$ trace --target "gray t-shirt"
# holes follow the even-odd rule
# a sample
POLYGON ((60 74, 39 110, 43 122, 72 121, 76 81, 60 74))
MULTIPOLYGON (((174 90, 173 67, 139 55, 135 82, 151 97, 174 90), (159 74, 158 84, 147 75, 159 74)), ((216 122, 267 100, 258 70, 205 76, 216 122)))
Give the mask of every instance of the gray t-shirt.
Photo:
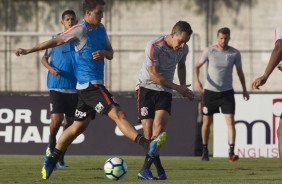
POLYGON ((205 85, 205 89, 217 92, 221 92, 234 89, 232 84, 233 80, 232 74, 234 64, 237 68, 242 66, 241 65, 241 56, 240 52, 236 49, 232 47, 230 47, 226 50, 222 50, 218 49, 218 45, 213 45, 213 46, 206 48, 201 55, 199 60, 200 64, 207 62, 208 66, 207 73, 207 79, 205 85))
POLYGON ((176 65, 181 62, 186 62, 186 57, 188 53, 188 46, 187 44, 182 48, 176 51, 166 45, 165 40, 165 36, 161 36, 161 37, 156 38, 148 42, 145 51, 145 60, 139 73, 139 76, 137 82, 137 87, 141 86, 142 87, 158 91, 164 91, 172 93, 172 89, 162 86, 154 82, 150 79, 147 67, 152 66, 156 66, 158 69, 158 73, 167 80, 171 82, 173 81, 176 65))

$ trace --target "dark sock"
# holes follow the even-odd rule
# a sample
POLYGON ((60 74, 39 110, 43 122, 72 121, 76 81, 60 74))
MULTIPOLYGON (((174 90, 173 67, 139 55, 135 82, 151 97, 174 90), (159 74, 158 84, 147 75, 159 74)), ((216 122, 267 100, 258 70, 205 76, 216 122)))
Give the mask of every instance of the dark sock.
POLYGON ((155 166, 156 167, 158 172, 164 171, 164 167, 163 169, 160 159, 160 157, 159 155, 155 156, 154 161, 155 162, 153 162, 155 166))
POLYGON ((230 144, 229 147, 230 145, 229 153, 230 155, 234 155, 234 152, 235 144, 230 144))
POLYGON ((143 166, 143 168, 149 169, 151 166, 154 160, 154 158, 149 156, 147 153, 143 166))
POLYGON ((54 135, 50 134, 49 139, 49 146, 51 149, 51 151, 53 151, 55 147, 56 143, 56 135, 54 135))
POLYGON ((62 153, 59 159, 60 162, 64 162, 64 159, 65 153, 66 152, 62 153))
POLYGON ((139 134, 138 134, 135 139, 135 144, 136 142, 139 146, 140 145, 147 150, 148 150, 150 143, 150 141, 145 138, 144 137, 143 135, 139 134))
POLYGON ((52 154, 52 156, 56 163, 58 161, 63 153, 63 152, 55 148, 52 154))
POLYGON ((207 144, 203 144, 203 151, 208 151, 208 145, 207 144))

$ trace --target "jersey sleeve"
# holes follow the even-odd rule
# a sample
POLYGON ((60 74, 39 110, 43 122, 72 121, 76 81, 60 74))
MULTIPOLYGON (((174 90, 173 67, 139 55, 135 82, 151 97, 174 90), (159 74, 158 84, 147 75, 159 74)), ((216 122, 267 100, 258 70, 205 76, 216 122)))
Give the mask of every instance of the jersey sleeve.
POLYGON ((159 64, 159 56, 160 48, 156 45, 153 44, 149 42, 146 47, 145 51, 145 55, 146 65, 149 66, 158 66, 159 64))
POLYGON ((202 53, 200 56, 199 60, 198 61, 199 64, 203 64, 208 61, 209 52, 209 48, 206 48, 202 53))
POLYGON ((242 67, 241 54, 238 50, 237 53, 235 57, 235 66, 238 68, 242 67))
POLYGON ((282 25, 278 26, 275 30, 275 41, 280 40, 278 39, 282 39, 282 25))
POLYGON ((80 40, 84 34, 84 26, 81 24, 77 25, 76 25, 72 27, 66 31, 61 34, 61 36, 65 43, 66 42, 70 42, 80 40))

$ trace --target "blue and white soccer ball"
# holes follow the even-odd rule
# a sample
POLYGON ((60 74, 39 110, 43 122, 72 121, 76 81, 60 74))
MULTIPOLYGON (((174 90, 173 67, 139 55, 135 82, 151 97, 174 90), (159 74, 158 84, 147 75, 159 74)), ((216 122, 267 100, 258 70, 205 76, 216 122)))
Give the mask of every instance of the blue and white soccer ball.
POLYGON ((112 157, 107 160, 104 165, 104 172, 107 178, 114 180, 118 180, 124 176, 126 174, 127 170, 127 166, 126 162, 122 159, 117 157, 112 157))

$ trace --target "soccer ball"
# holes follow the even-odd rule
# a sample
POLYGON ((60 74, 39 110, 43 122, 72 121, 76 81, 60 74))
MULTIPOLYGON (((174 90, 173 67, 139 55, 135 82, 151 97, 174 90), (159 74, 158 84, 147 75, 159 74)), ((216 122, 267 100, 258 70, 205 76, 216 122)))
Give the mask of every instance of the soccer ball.
POLYGON ((127 170, 127 166, 126 162, 122 159, 117 157, 112 157, 107 160, 104 165, 104 172, 107 178, 114 180, 118 180, 124 176, 126 174, 127 170))

